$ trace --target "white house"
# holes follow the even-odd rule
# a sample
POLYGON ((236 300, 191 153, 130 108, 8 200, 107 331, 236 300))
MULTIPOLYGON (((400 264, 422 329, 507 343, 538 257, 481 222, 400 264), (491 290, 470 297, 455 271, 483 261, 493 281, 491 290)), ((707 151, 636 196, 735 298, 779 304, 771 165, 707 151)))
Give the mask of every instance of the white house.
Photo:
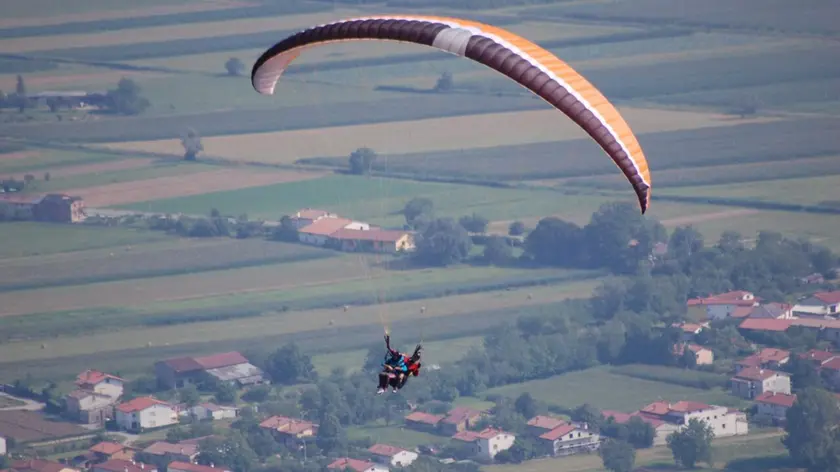
POLYGON ((201 403, 181 412, 181 416, 189 416, 199 420, 208 420, 206 419, 216 420, 236 418, 238 414, 238 408, 229 406, 224 406, 209 402, 207 403, 201 403))
POLYGON ((746 367, 737 372, 735 376, 731 379, 731 388, 732 394, 746 399, 753 399, 766 392, 770 392, 790 394, 791 388, 790 375, 786 373, 758 367, 746 367))
POLYGON ((77 376, 75 383, 78 388, 81 389, 116 398, 122 396, 125 382, 122 378, 95 370, 87 370, 77 376))
POLYGON ((754 296, 751 292, 741 291, 733 291, 722 294, 715 295, 710 297, 692 299, 688 300, 687 305, 690 313, 697 319, 719 320, 730 317, 747 316, 751 309, 759 304, 759 299, 754 296), (737 313, 744 310, 743 314, 737 313))
POLYGON ((754 399, 757 407, 756 416, 768 419, 777 424, 783 423, 786 419, 787 410, 792 407, 797 398, 795 394, 790 394, 770 392, 765 392, 754 399))
POLYGON ((179 461, 173 461, 167 465, 167 471, 170 472, 231 472, 230 470, 222 467, 214 467, 202 465, 179 461))
POLYGON ((353 221, 345 218, 322 218, 298 230, 298 234, 300 242, 311 245, 320 246, 325 246, 330 239, 330 235, 351 224, 353 221))
POLYGON ((666 445, 668 436, 681 429, 681 425, 664 421, 664 419, 642 414, 638 411, 630 414, 622 412, 609 410, 603 410, 602 413, 605 419, 613 419, 616 423, 625 424, 635 417, 648 424, 654 429, 654 435, 653 446, 659 446, 666 445))
POLYGON ((324 210, 306 208, 300 210, 294 215, 291 218, 295 226, 298 230, 319 220, 325 218, 338 218, 338 215, 324 210))
POLYGON ((742 412, 724 407, 688 401, 682 401, 672 404, 662 401, 651 404, 639 411, 639 415, 657 419, 683 427, 688 425, 691 419, 702 420, 712 427, 715 437, 725 437, 737 435, 744 435, 748 433, 748 425, 746 415, 742 412))
POLYGON ((361 460, 344 457, 336 460, 327 466, 328 469, 340 471, 365 472, 389 472, 388 468, 382 465, 361 460))
POLYGON ((371 230, 371 227, 369 223, 362 222, 358 221, 352 221, 342 229, 358 230, 367 231, 371 230))
POLYGON ((148 429, 172 425, 178 423, 178 414, 175 408, 169 404, 151 397, 140 397, 121 404, 117 406, 115 418, 118 427, 124 430, 134 432, 138 432, 148 429))
POLYGON ((7 443, 5 438, 1 436, 0 437, 0 456, 2 456, 6 455, 7 451, 7 443))
POLYGON ((453 439, 473 444, 475 448, 475 455, 478 459, 491 460, 500 452, 510 449, 513 445, 515 440, 515 435, 507 432, 492 428, 487 428, 479 432, 467 431, 463 431, 454 435, 453 439))
POLYGON ((393 446, 384 444, 376 444, 367 449, 374 456, 374 460, 382 464, 398 467, 404 467, 413 463, 418 457, 417 453, 393 446))
POLYGON ((547 443, 554 456, 563 456, 586 452, 590 452, 598 450, 600 443, 600 435, 591 431, 584 425, 566 424, 544 434, 539 437, 542 441, 547 443))
POLYGON ((794 314, 818 315, 823 316, 832 316, 836 317, 840 311, 840 291, 833 291, 831 292, 818 292, 798 302, 793 308, 794 314))

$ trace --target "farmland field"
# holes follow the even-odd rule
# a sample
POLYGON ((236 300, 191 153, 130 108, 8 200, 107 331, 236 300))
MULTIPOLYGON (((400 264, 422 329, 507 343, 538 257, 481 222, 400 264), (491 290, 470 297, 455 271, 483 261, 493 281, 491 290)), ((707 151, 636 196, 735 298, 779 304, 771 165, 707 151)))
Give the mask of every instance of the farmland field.
MULTIPOLYGON (((316 157, 345 157, 359 147, 369 147, 381 154, 399 154, 409 150, 414 153, 486 148, 543 142, 556 142, 585 138, 585 132, 557 110, 549 109, 394 122, 372 125, 354 125, 338 127, 210 137, 203 140, 205 154, 243 161, 292 164, 298 159, 316 157), (513 121, 517 127, 509 126, 513 121), (500 130, 492 133, 487 130, 500 130)), ((623 107, 620 111, 637 133, 679 131, 703 128, 773 121, 773 118, 759 117, 734 121, 731 116, 707 113, 623 107)), ((176 154, 184 152, 179 139, 157 141, 119 143, 104 145, 110 149, 176 154)))
MULTIPOLYGON (((796 203, 808 205, 817 205, 823 202, 840 202, 840 176, 827 176, 825 177, 791 178, 758 182, 747 182, 736 184, 697 186, 687 186, 663 191, 663 195, 676 195, 742 199, 773 202, 796 203)), ((830 174, 830 167, 822 165, 812 170, 823 170, 822 175, 830 174)), ((840 164, 840 158, 836 157, 826 158, 830 162, 840 164)), ((837 170, 840 174, 840 165, 837 170)))
POLYGON ((3 243, 0 247, 0 259, 12 258, 77 251, 100 248, 117 247, 157 241, 167 240, 172 237, 159 232, 139 231, 134 229, 93 227, 73 225, 54 225, 42 223, 26 222, 4 222, 0 227, 3 231, 3 243))
POLYGON ((148 8, 136 9, 137 3, 131 0, 66 0, 62 1, 48 0, 8 0, 4 7, 4 13, 6 20, 1 24, 4 28, 8 22, 16 26, 21 22, 28 23, 37 20, 51 20, 65 22, 73 21, 88 20, 94 17, 104 17, 143 14, 164 14, 176 11, 193 10, 217 7, 226 3, 231 5, 234 2, 214 0, 206 2, 202 2, 187 0, 149 0, 144 2, 148 8))
POLYGON ((529 392, 537 399, 555 405, 571 408, 588 403, 600 409, 608 409, 627 412, 632 412, 660 399, 672 402, 683 400, 691 400, 727 406, 741 405, 739 399, 721 390, 703 390, 647 380, 638 379, 611 373, 604 366, 583 371, 569 373, 541 380, 537 380, 490 389, 486 394, 499 394, 514 398, 524 392, 529 392))
POLYGON ((118 159, 105 154, 80 151, 72 151, 32 148, 27 148, 12 155, 6 154, 0 154, 0 175, 7 176, 13 176, 17 174, 20 179, 24 173, 42 174, 44 172, 49 172, 58 176, 65 171, 72 172, 86 164, 93 166, 107 163, 112 166, 118 159))

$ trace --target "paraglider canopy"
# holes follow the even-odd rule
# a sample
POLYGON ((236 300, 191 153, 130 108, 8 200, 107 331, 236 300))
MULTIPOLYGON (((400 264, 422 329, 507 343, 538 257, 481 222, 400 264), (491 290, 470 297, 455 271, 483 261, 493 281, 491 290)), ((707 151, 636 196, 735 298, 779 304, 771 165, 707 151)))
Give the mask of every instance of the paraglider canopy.
POLYGON ((642 214, 646 211, 650 202, 651 180, 647 161, 635 135, 618 111, 596 88, 577 72, 550 52, 528 40, 503 29, 463 19, 427 16, 397 15, 349 19, 312 27, 284 39, 263 53, 253 66, 251 77, 252 85, 260 94, 273 95, 277 82, 290 63, 307 48, 341 41, 366 40, 384 40, 406 42, 429 46, 476 61, 507 76, 532 92, 572 119, 593 138, 618 166, 630 182, 638 198, 642 214))

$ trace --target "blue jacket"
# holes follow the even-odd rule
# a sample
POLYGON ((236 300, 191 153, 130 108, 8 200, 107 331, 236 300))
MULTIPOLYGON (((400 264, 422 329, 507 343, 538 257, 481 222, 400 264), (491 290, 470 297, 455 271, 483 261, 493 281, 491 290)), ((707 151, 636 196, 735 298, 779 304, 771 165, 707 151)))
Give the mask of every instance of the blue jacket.
POLYGON ((387 354, 383 363, 382 364, 383 366, 388 365, 400 371, 407 372, 408 368, 404 360, 404 357, 399 353, 395 355, 392 353, 387 354))

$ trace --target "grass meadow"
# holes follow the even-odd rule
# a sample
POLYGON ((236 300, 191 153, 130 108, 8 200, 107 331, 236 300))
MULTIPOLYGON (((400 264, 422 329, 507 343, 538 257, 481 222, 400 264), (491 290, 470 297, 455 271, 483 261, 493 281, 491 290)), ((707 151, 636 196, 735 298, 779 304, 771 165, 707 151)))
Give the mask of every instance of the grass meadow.
POLYGON ((168 235, 158 232, 146 231, 124 228, 106 228, 70 225, 47 225, 42 223, 28 222, 7 222, 3 224, 3 243, 0 247, 0 257, 6 259, 48 254, 53 254, 101 248, 120 247, 170 239, 168 235))
POLYGON ((690 400, 727 406, 741 406, 741 401, 720 389, 707 390, 676 385, 659 381, 644 380, 610 372, 608 367, 602 366, 583 371, 573 372, 549 378, 489 389, 486 394, 499 394, 514 398, 525 392, 531 393, 536 399, 565 408, 572 408, 588 403, 600 409, 608 409, 627 412, 632 412, 660 399, 673 402, 684 400, 690 400))

